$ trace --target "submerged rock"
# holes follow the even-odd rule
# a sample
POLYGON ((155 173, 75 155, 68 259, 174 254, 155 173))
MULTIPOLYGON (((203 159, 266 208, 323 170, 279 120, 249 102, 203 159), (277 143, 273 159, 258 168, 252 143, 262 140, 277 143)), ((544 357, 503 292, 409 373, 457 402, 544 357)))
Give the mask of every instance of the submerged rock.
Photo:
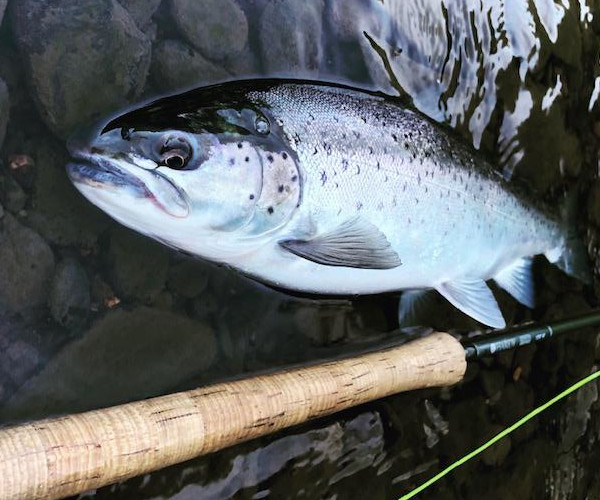
POLYGON ((146 28, 150 25, 152 17, 159 7, 162 0, 119 0, 119 3, 125 8, 141 30, 146 31, 146 28))
POLYGON ((0 272, 0 313, 23 313, 46 303, 48 293, 54 269, 54 257, 51 249, 38 233, 27 227, 23 226, 10 214, 6 213, 0 220, 0 261, 2 265, 2 272, 0 272))
POLYGON ((46 240, 54 244, 63 245, 76 245, 88 248, 93 247, 96 243, 99 235, 110 223, 110 219, 103 213, 87 201, 75 188, 69 180, 64 167, 68 161, 68 157, 63 149, 56 142, 47 140, 38 140, 37 148, 35 154, 36 172, 32 206, 29 211, 28 224, 41 234, 46 240))
POLYGON ((27 202, 27 196, 22 188, 9 172, 5 171, 4 169, 0 169, 0 201, 10 212, 17 213, 24 208, 27 202))
POLYGON ((109 246, 106 255, 106 262, 111 279, 117 294, 129 298, 136 298, 147 301, 152 300, 163 290, 167 277, 169 263, 168 258, 168 252, 165 247, 129 230, 119 227, 111 232, 109 246))
POLYGON ((183 37, 209 59, 218 61, 241 51, 247 43, 248 35, 248 24, 245 14, 234 0, 171 0, 171 10, 173 17, 179 28, 183 37))
POLYGON ((172 40, 166 40, 159 43, 154 49, 152 58, 151 73, 152 80, 157 89, 161 91, 170 92, 189 87, 213 83, 227 78, 228 74, 225 70, 215 65, 183 42, 172 40))
MULTIPOLYGON (((3 143, 9 118, 10 108, 10 102, 8 90, 6 83, 0 78, 0 149, 3 143)), ((2 1, 0 0, 0 20, 1 22, 3 6, 2 5, 2 1)))
POLYGON ((304 2, 293 0, 273 0, 264 8, 260 22, 259 35, 264 68, 270 73, 279 72, 315 71, 320 67, 322 56, 322 17, 324 6, 323 0, 304 2))
POLYGON ((196 261, 186 260, 175 265, 170 268, 168 280, 168 288, 186 298, 192 298, 200 294, 206 290, 209 281, 210 269, 206 264, 196 261))
POLYGON ((144 85, 150 62, 150 41, 137 27, 127 11, 115 0, 20 0, 11 4, 11 17, 16 43, 19 47, 32 91, 41 114, 47 125, 59 136, 65 137, 78 125, 93 122, 102 114, 112 111, 139 95, 144 85))
POLYGON ((49 299, 49 306, 52 316, 56 322, 70 328, 76 327, 82 324, 85 320, 89 312, 90 306, 90 285, 86 272, 77 260, 71 258, 67 258, 58 264, 52 283, 49 299))
POLYGON ((44 417, 54 413, 83 411, 92 408, 108 406, 167 393, 192 378, 201 374, 213 364, 216 354, 216 345, 214 333, 207 325, 170 312, 143 307, 130 312, 119 310, 111 311, 79 339, 72 342, 56 355, 36 377, 28 381, 0 411, 3 421, 10 419, 44 417))

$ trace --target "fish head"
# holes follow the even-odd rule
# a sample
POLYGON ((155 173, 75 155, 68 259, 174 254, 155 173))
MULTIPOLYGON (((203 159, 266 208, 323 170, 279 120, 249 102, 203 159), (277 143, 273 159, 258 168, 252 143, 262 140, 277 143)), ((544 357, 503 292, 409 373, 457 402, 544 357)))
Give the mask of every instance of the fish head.
POLYGON ((68 145, 74 160, 67 166, 69 177, 80 192, 89 200, 122 224, 171 246, 212 260, 228 262, 228 257, 239 255, 258 247, 269 235, 285 224, 291 218, 299 203, 301 188, 297 160, 267 109, 248 103, 244 106, 218 103, 201 103, 181 105, 181 96, 164 99, 125 114, 109 122, 88 140, 74 139, 68 145))

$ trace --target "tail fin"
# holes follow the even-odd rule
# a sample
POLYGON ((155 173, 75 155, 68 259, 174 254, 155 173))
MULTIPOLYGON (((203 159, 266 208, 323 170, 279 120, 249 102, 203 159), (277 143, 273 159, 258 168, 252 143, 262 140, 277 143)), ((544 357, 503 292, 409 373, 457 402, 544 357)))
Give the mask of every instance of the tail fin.
POLYGON ((564 245, 559 251, 550 252, 547 256, 548 260, 557 266, 567 274, 578 279, 586 284, 592 284, 592 275, 590 269, 588 254, 583 242, 578 233, 577 228, 578 201, 577 190, 574 189, 566 195, 565 203, 561 212, 564 223, 565 230, 567 234, 564 245))

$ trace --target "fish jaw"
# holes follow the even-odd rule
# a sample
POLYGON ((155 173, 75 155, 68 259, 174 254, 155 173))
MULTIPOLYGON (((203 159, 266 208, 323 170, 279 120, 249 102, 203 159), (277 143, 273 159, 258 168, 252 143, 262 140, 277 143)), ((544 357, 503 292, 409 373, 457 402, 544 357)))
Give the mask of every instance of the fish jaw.
POLYGON ((92 154, 85 151, 77 151, 73 153, 74 160, 67 165, 67 172, 70 179, 80 192, 94 204, 101 205, 96 201, 105 200, 111 200, 107 205, 103 203, 101 208, 106 211, 112 216, 115 207, 131 203, 149 202, 157 209, 174 218, 186 218, 190 212, 190 208, 186 194, 172 182, 158 172, 132 164, 125 159, 112 158, 101 154, 92 154))

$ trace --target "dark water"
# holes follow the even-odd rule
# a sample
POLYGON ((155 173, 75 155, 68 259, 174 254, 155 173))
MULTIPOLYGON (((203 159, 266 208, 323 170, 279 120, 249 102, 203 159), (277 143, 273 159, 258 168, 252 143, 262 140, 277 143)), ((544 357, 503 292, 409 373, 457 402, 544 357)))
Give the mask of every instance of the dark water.
MULTIPOLYGON (((299 0, 9 0, 0 31, 0 99, 0 139, 7 129, 0 158, 0 421, 4 423, 106 406, 193 387, 223 378, 332 356, 399 341, 395 320, 396 296, 320 302, 291 297, 248 281, 227 270, 187 259, 120 227, 79 197, 66 178, 64 140, 74 131, 133 102, 201 84, 256 75, 299 77, 341 81, 402 95, 428 115, 451 126, 504 170, 551 203, 559 203, 564 189, 580 186, 580 228, 596 269, 600 210, 598 175, 600 8, 590 1, 563 1, 299 0)), ((288 431, 85 495, 100 498, 396 498, 576 379, 588 373, 600 354, 593 331, 584 333, 470 365, 465 382, 451 389, 422 391, 393 397, 288 431)), ((600 438, 598 387, 592 385, 573 400, 524 429, 432 489, 426 498, 600 498, 600 483, 595 476, 600 457, 594 445, 600 438)), ((497 296, 508 323, 553 319, 591 308, 595 294, 541 261, 536 266, 538 308, 529 312, 500 291, 497 296)), ((442 303, 426 326, 466 334, 482 327, 442 303)))

